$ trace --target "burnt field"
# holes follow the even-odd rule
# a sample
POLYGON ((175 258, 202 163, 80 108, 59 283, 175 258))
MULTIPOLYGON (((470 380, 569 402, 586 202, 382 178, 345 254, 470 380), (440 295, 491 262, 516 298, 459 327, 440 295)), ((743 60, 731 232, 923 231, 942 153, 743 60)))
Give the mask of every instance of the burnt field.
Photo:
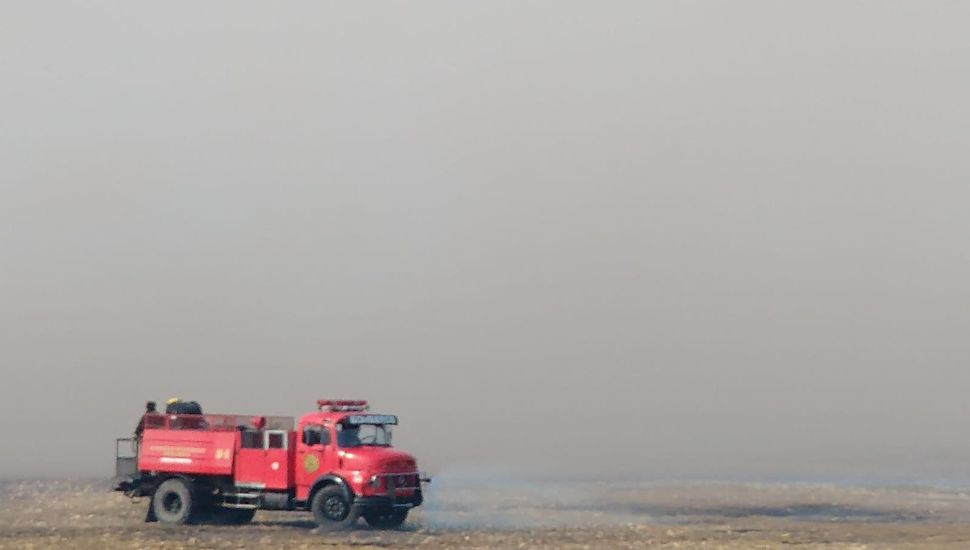
POLYGON ((428 505, 415 512, 401 531, 377 531, 362 525, 348 532, 319 533, 306 513, 259 512, 251 526, 198 525, 175 527, 143 523, 146 501, 133 502, 109 489, 104 481, 13 481, 0 483, 0 549, 15 548, 166 548, 452 548, 592 548, 599 547, 622 548, 970 548, 970 494, 919 488, 860 488, 808 485, 648 485, 626 486, 589 483, 518 484, 499 488, 487 483, 466 484, 444 481, 429 491, 428 505))

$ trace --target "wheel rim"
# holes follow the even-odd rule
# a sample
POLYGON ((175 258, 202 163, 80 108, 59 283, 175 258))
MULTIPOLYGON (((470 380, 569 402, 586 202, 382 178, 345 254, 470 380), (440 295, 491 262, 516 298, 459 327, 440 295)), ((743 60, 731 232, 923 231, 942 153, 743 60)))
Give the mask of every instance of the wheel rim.
POLYGON ((334 521, 338 521, 342 520, 347 516, 348 508, 343 498, 337 495, 334 495, 327 498, 324 503, 324 513, 327 518, 334 521))
POLYGON ((175 515, 181 511, 183 504, 180 495, 174 492, 169 492, 162 498, 162 507, 167 513, 175 515))

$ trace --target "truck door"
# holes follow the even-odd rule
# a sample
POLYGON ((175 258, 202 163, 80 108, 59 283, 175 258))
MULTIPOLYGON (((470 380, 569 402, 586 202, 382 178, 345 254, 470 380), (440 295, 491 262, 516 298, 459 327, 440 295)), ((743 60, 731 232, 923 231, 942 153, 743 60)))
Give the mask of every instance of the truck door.
POLYGON ((266 488, 284 490, 289 488, 290 474, 290 461, 288 455, 288 430, 265 430, 264 436, 266 488))
POLYGON ((289 488, 291 469, 288 454, 288 432, 285 430, 245 431, 241 440, 241 447, 238 451, 236 463, 235 481, 237 486, 250 487, 271 490, 284 490, 289 488))
POLYGON ((331 441, 330 432, 326 426, 315 424, 308 424, 301 427, 297 439, 297 443, 295 467, 295 480, 297 488, 297 499, 306 499, 310 487, 318 477, 330 471, 327 464, 331 461, 329 456, 333 451, 330 445, 331 441))

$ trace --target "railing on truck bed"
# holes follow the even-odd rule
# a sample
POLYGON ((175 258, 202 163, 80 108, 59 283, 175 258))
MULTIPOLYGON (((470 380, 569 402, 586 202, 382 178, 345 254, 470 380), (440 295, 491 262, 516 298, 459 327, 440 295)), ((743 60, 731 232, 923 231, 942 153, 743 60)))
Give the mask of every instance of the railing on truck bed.
POLYGON ((220 431, 251 430, 255 429, 292 431, 296 425, 293 417, 209 414, 197 415, 191 414, 146 414, 143 419, 143 429, 197 430, 220 431))
POLYGON ((137 471, 137 440, 133 438, 118 438, 116 441, 116 466, 114 479, 115 485, 133 476, 137 471))

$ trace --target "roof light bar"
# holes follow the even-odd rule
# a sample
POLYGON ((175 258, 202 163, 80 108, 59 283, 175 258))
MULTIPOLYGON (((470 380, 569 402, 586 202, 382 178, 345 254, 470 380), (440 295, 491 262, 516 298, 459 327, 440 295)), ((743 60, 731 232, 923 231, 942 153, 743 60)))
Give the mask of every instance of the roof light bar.
POLYGON ((322 412, 358 411, 365 411, 369 409, 369 406, 366 400, 343 400, 321 399, 317 401, 318 409, 322 412))

